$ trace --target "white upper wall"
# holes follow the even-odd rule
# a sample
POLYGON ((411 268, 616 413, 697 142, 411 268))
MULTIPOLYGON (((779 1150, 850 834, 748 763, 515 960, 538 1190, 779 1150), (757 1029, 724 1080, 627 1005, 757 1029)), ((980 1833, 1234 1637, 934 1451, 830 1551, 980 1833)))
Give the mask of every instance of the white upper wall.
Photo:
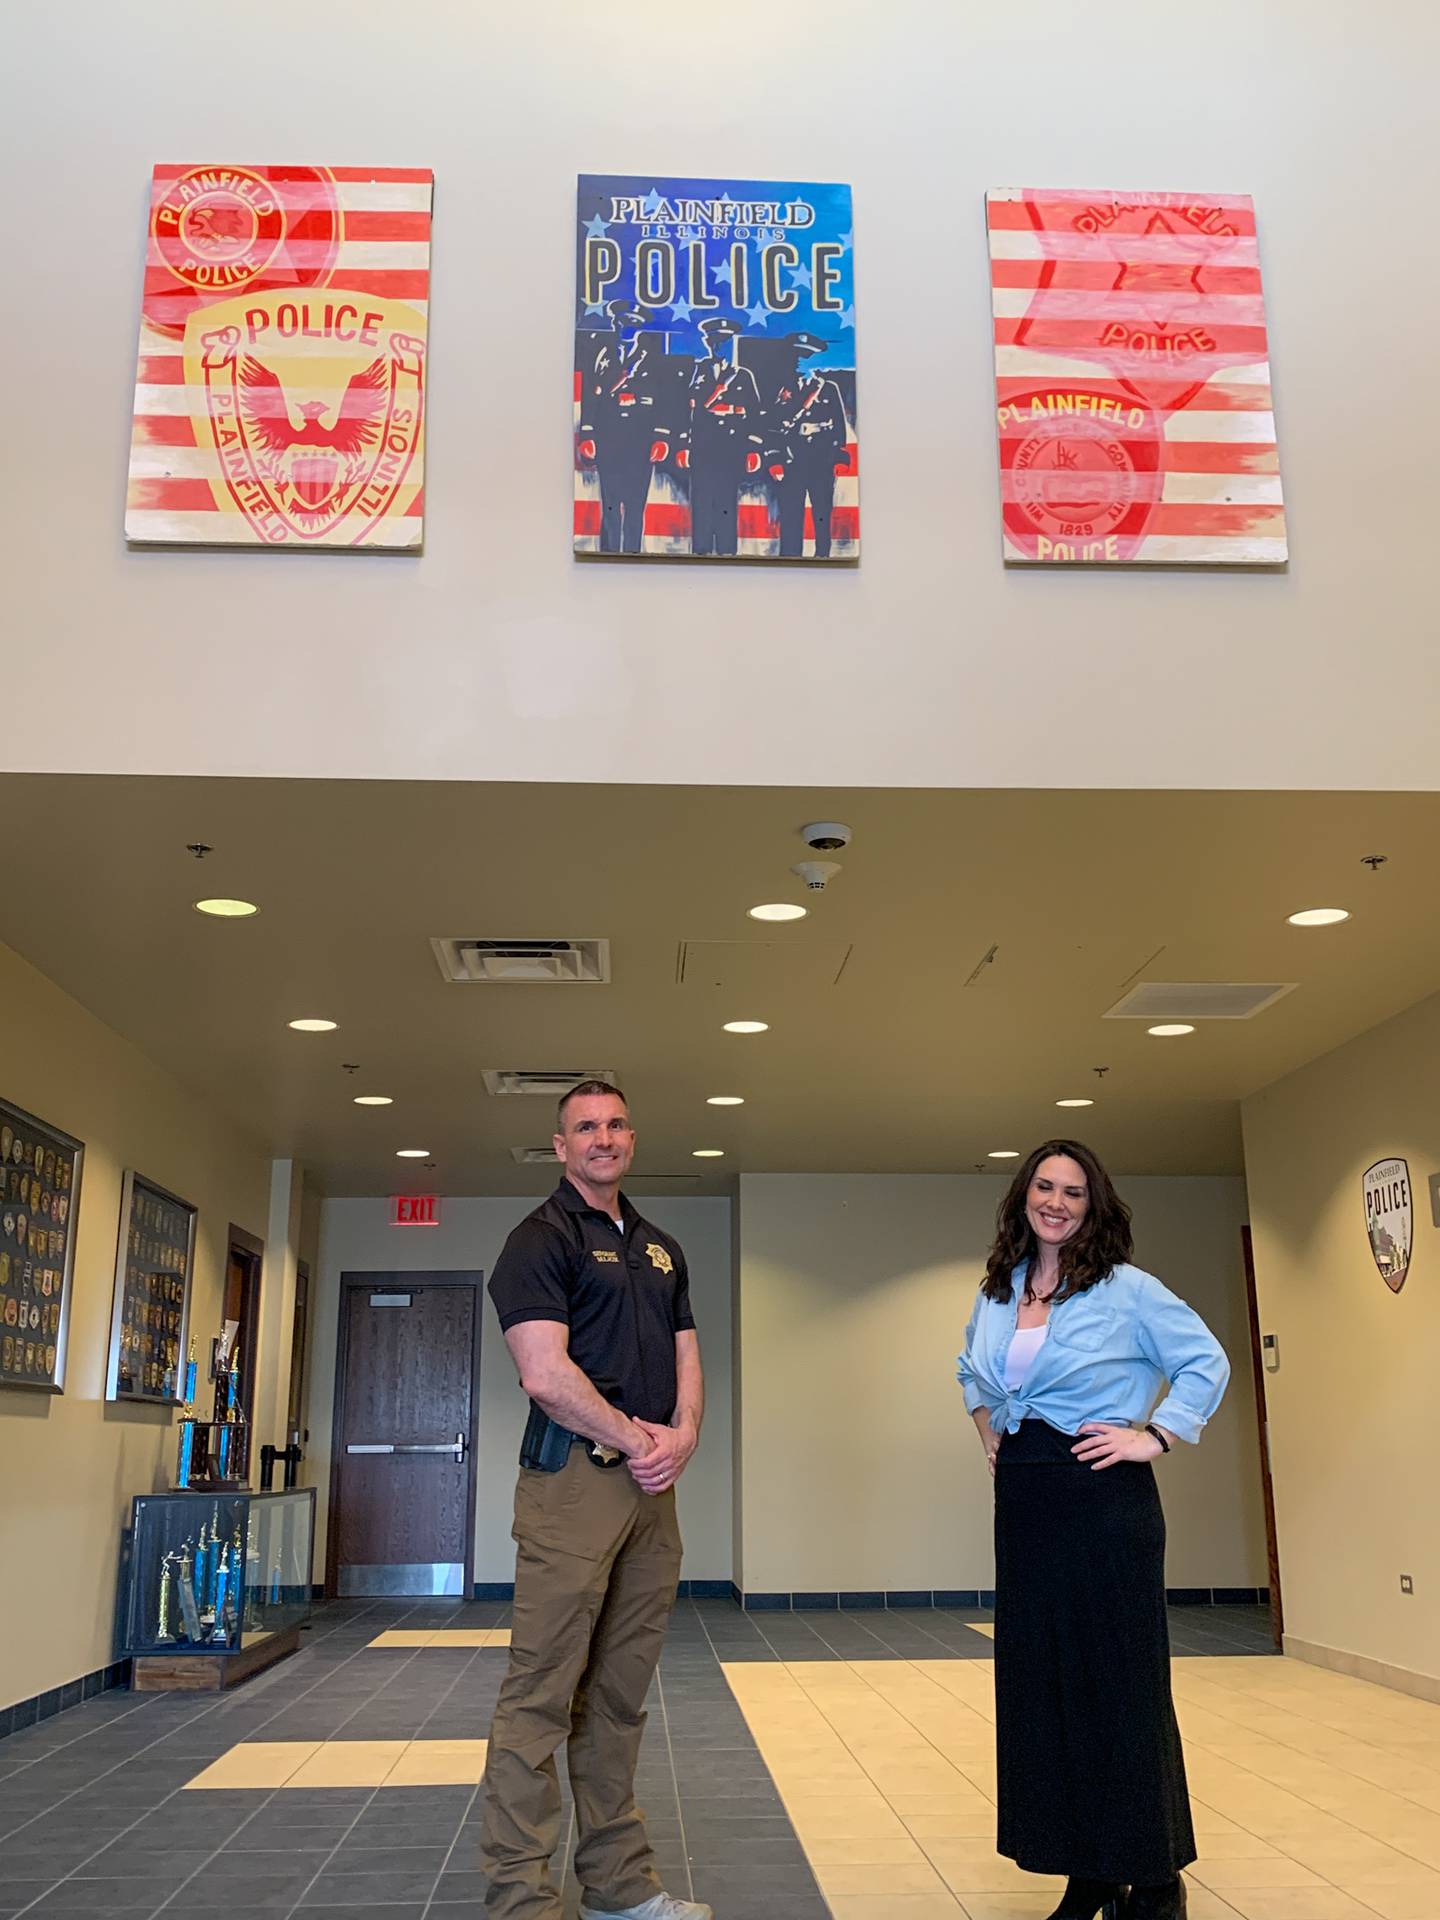
POLYGON ((968 0, 734 0, 719 10, 668 5, 503 7, 359 0, 342 12, 256 0, 243 13, 82 3, 17 9, 6 42, 17 98, 5 115, 19 296, 6 306, 9 590, 18 645, 7 663, 7 710, 65 722, 7 728, 4 762, 12 769, 818 784, 1431 788, 1439 661, 1428 619, 1434 406, 1426 385, 1440 275, 1433 235, 1435 8, 1323 0, 1216 0, 1202 12, 1124 0, 1100 10, 1049 0, 1006 10, 968 0), (427 554, 423 556, 126 553, 121 529, 149 169, 155 160, 432 164, 436 173, 427 554), (854 183, 865 559, 857 571, 575 563, 568 537, 574 175, 608 168, 854 183), (1293 559, 1288 576, 1004 573, 1000 561, 983 190, 1013 183, 1253 192, 1257 202, 1293 559))

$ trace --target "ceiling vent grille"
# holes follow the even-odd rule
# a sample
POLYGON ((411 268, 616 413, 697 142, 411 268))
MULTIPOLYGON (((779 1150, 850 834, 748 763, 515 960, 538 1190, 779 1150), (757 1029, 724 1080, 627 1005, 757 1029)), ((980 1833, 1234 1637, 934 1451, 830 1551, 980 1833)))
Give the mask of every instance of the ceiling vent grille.
POLYGON ((521 1165, 558 1164, 553 1144, 542 1146, 522 1147, 516 1146, 510 1147, 510 1154, 513 1161, 521 1165))
POLYGON ((1141 982, 1105 1013, 1104 1018, 1141 1020, 1155 1022, 1249 1019, 1269 1008, 1294 989, 1296 983, 1172 982, 1141 982))
POLYGON ((449 982, 469 984, 543 984, 564 985, 603 984, 610 982, 610 941, 602 939, 511 940, 454 937, 432 939, 431 944, 443 977, 449 982))
POLYGON ((525 1070, 483 1069, 482 1077, 487 1093, 498 1096, 529 1095, 558 1101, 571 1088, 583 1081, 594 1079, 616 1084, 614 1069, 587 1069, 525 1070))

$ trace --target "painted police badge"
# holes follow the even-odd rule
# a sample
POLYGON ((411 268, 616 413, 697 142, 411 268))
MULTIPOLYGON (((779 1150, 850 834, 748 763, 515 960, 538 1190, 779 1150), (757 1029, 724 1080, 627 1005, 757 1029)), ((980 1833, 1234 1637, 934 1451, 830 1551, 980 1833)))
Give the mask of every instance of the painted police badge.
POLYGON ((1372 1253, 1380 1275, 1392 1292, 1398 1293, 1406 1281, 1413 1243, 1413 1213, 1411 1184, 1407 1162, 1402 1158, 1391 1158, 1375 1163, 1364 1172, 1363 1183, 1366 1225, 1372 1253))
POLYGON ((651 1260, 653 1266, 659 1271, 667 1275, 673 1272, 673 1261, 667 1249, 661 1245, 653 1242, 647 1243, 646 1251, 651 1260))

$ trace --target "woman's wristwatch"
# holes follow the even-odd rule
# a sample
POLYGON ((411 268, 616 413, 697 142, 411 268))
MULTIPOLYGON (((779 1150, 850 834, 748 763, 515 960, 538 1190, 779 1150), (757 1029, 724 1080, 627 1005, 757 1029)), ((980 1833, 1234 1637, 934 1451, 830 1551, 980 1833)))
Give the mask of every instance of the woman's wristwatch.
POLYGON ((1160 1445, 1164 1454, 1168 1454, 1171 1450, 1169 1443, 1162 1432, 1153 1424, 1147 1424, 1143 1430, 1156 1438, 1160 1445))

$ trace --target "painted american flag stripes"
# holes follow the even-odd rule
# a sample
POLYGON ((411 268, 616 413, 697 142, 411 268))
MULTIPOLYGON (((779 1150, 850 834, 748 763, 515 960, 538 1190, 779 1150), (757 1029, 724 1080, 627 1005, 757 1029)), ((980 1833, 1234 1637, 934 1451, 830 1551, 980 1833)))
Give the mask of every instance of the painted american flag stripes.
POLYGON ((274 545, 419 550, 423 534, 424 417, 433 175, 429 169, 161 165, 154 168, 124 530, 134 545, 274 545))
POLYGON ((1280 564, 1288 554, 1253 203, 1248 196, 1006 189, 987 195, 1004 553, 1008 563, 1280 564))

